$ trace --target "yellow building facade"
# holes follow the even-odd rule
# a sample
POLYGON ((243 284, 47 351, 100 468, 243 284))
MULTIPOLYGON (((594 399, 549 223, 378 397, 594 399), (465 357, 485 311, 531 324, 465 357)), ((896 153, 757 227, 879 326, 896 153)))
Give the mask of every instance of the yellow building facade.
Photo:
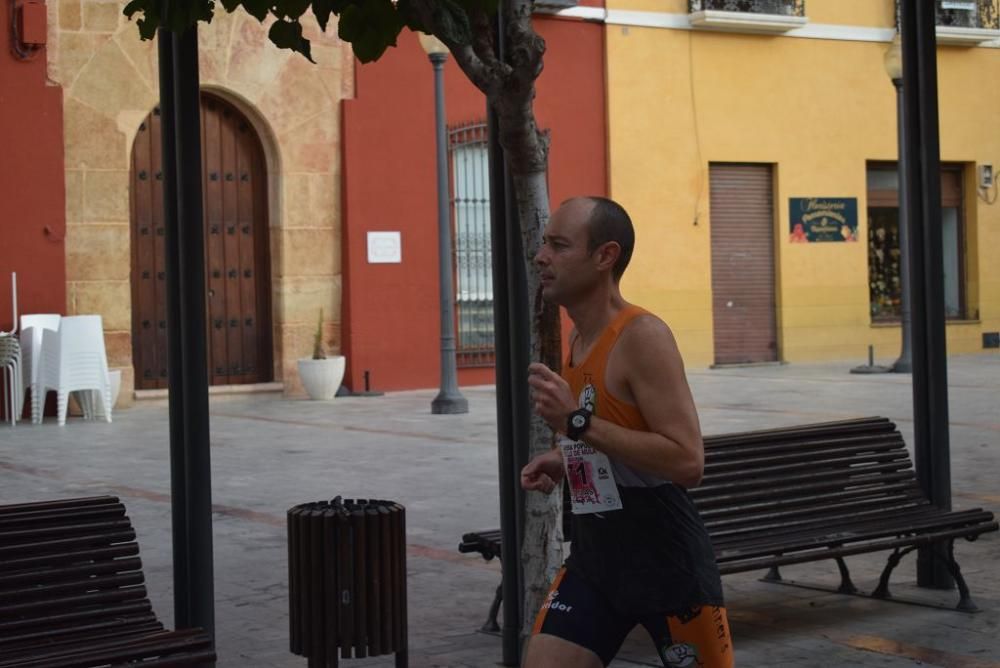
MULTIPOLYGON (((609 0, 606 13, 610 193, 630 211, 637 229, 637 249, 622 286, 627 298, 653 310, 672 326, 688 365, 703 366, 727 362, 848 360, 861 363, 872 344, 879 359, 895 359, 900 349, 897 242, 893 249, 895 211, 891 202, 897 149, 896 94, 883 62, 896 30, 894 0, 761 0, 764 16, 749 16, 753 2, 728 3, 744 11, 703 11, 727 4, 719 0, 609 0), (757 326, 726 317, 741 305, 720 292, 743 280, 737 268, 754 250, 740 251, 745 246, 770 256, 753 259, 772 298, 763 308, 774 321, 770 357, 739 352, 757 326), (765 219, 764 227, 742 226, 743 201, 765 219), (788 16, 775 16, 773 6, 788 5, 788 16), (821 224, 806 235, 797 223, 821 224), (822 211, 809 217, 807 208, 818 204, 822 211), (743 181, 742 169, 758 180, 743 181)), ((1000 328, 1000 204, 995 185, 978 187, 983 165, 1000 166, 1000 87, 1000 31, 990 25, 938 31, 938 78, 944 218, 948 353, 992 352, 992 334, 1000 328)))

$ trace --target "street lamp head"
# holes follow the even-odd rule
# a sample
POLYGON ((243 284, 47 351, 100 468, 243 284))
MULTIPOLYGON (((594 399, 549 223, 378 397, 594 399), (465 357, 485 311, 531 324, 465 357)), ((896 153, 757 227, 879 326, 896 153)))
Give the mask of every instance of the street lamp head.
POLYGON ((903 69, 900 34, 897 32, 889 47, 884 55, 884 64, 885 70, 889 77, 894 82, 901 81, 903 76, 903 69))
POLYGON ((447 55, 449 51, 448 47, 439 39, 436 36, 422 32, 418 32, 418 39, 424 51, 430 56, 436 56, 447 55))

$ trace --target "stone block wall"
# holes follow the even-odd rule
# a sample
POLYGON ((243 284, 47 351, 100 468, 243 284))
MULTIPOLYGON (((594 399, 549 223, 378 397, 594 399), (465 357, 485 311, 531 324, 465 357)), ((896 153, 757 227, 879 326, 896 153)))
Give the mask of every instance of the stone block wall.
MULTIPOLYGON (((231 101, 251 119, 265 149, 269 181, 275 380, 284 381, 286 394, 302 393, 294 361, 311 353, 313 332, 320 307, 325 314, 324 335, 330 352, 339 352, 341 303, 340 100, 352 94, 354 62, 349 47, 338 40, 334 23, 323 35, 313 22, 305 27, 312 41, 315 65, 296 54, 274 47, 267 39, 267 27, 245 13, 226 14, 220 7, 211 25, 199 24, 201 83, 204 88, 231 101)), ((103 316, 110 367, 123 369, 121 404, 130 401, 134 385, 131 338, 131 319, 129 189, 132 144, 139 125, 159 101, 156 41, 141 42, 137 27, 121 14, 123 3, 113 0, 49 0, 49 78, 64 88, 67 314, 97 313, 103 316)))

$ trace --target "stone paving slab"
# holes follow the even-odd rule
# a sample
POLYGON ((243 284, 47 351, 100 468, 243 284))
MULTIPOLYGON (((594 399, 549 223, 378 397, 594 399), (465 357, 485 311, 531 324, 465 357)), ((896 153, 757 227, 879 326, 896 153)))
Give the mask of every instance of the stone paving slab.
MULTIPOLYGON (((429 409, 435 390, 395 393, 369 398, 339 398, 329 403, 285 400, 276 395, 213 396, 211 400, 216 613, 219 666, 305 666, 307 661, 288 652, 287 555, 284 512, 294 504, 337 496, 394 498, 407 506, 409 631, 411 667, 494 666, 501 659, 500 638, 477 632, 499 579, 499 566, 455 551, 462 532, 498 526, 495 394, 491 387, 463 389, 472 410, 463 416, 432 416, 429 409)), ((1000 537, 993 533, 976 542, 956 544, 956 553, 982 612, 975 615, 839 595, 760 582, 756 573, 723 578, 739 666, 960 666, 1000 668, 1000 537)), ((166 401, 151 399, 116 414, 112 425, 71 420, 68 425, 0 427, 0 502, 7 503, 103 493, 121 495, 136 525, 154 608, 169 626, 172 618, 170 492, 166 401)), ((688 371, 705 434, 879 414, 895 419, 912 449, 912 412, 908 375, 850 376, 847 364, 819 364, 688 371)), ((981 506, 1000 514, 1000 355, 950 357, 949 380, 954 507, 981 506)), ((911 556, 894 573, 893 594, 953 605, 958 594, 916 588, 911 556)), ((653 648, 640 629, 630 636, 613 666, 658 665, 653 648)), ((782 569, 786 578, 835 586, 838 572, 831 561, 782 569)), ((884 564, 885 554, 848 558, 856 585, 871 588, 884 564)), ((344 661, 345 666, 393 666, 392 656, 344 661)))

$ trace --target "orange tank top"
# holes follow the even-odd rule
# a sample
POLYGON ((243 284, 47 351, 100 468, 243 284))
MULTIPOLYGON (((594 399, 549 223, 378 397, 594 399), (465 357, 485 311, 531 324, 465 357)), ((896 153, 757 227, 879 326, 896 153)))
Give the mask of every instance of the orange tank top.
MULTIPOLYGON (((579 405, 588 408, 596 416, 626 428, 639 431, 648 431, 648 425, 637 407, 613 396, 607 387, 606 372, 609 357, 623 329, 635 318, 649 312, 632 304, 622 309, 604 331, 583 360, 573 364, 572 348, 563 369, 562 376, 568 383, 574 395, 578 397, 579 405)), ((626 487, 655 487, 669 482, 650 474, 636 470, 610 457, 617 484, 626 487)))
POLYGON ((583 360, 573 364, 572 353, 572 346, 561 376, 568 382, 574 395, 580 398, 580 405, 589 407, 594 415, 630 429, 646 431, 648 427, 637 407, 612 396, 607 387, 606 380, 606 371, 609 357, 622 331, 634 318, 649 312, 639 307, 630 305, 622 309, 604 331, 583 360))

